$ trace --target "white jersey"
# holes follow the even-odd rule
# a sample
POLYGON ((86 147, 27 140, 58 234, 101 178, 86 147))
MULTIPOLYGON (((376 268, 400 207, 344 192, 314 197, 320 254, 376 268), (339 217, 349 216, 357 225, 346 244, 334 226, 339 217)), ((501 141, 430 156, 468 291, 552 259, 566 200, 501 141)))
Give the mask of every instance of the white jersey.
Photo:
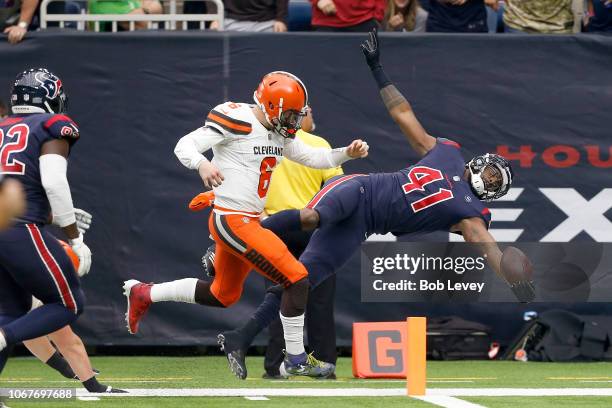
POLYGON ((207 160, 200 154, 211 147, 214 155, 212 162, 219 170, 225 179, 220 186, 213 188, 215 195, 215 211, 227 214, 240 214, 258 216, 263 210, 265 201, 273 170, 285 156, 296 162, 315 168, 335 168, 350 159, 346 154, 344 149, 313 148, 296 139, 287 139, 263 126, 254 115, 252 105, 239 103, 228 102, 215 107, 207 116, 205 126, 183 137, 176 146, 175 153, 184 165, 193 169, 197 169, 202 160, 207 160))

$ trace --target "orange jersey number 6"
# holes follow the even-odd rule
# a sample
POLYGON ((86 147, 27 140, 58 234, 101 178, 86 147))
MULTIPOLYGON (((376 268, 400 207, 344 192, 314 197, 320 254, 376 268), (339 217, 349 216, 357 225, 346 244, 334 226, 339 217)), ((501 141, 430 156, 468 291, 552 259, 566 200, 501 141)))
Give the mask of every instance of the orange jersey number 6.
POLYGON ((258 187, 258 193, 260 198, 265 197, 270 184, 270 180, 272 176, 272 172, 277 164, 277 160, 276 157, 267 157, 262 160, 260 167, 260 175, 258 187))

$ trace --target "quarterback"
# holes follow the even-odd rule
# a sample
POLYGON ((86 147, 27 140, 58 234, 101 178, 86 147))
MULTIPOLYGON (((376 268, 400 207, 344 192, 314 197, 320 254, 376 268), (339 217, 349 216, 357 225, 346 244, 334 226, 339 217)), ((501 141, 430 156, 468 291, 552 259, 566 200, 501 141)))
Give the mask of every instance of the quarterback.
POLYGON ((214 189, 215 204, 209 220, 209 230, 216 244, 215 270, 216 275, 212 283, 192 278, 157 284, 144 284, 134 280, 126 281, 124 287, 128 302, 128 328, 131 333, 137 333, 139 321, 153 302, 168 301, 185 302, 226 308, 239 300, 245 280, 250 270, 254 269, 267 278, 283 286, 280 315, 284 331, 286 351, 285 366, 289 375, 327 376, 335 368, 330 364, 324 363, 305 353, 303 341, 304 312, 309 289, 307 269, 289 251, 284 243, 274 233, 260 225, 259 217, 263 209, 273 170, 285 156, 296 162, 312 168, 334 168, 351 159, 365 157, 368 153, 368 144, 358 139, 345 148, 333 149, 311 147, 294 137, 307 113, 308 97, 306 87, 299 78, 287 72, 275 71, 264 76, 254 94, 255 105, 227 102, 217 106, 208 114, 204 126, 181 138, 175 148, 175 153, 183 165, 198 172, 205 185, 214 189), (202 153, 212 148, 214 157, 211 163, 202 153))

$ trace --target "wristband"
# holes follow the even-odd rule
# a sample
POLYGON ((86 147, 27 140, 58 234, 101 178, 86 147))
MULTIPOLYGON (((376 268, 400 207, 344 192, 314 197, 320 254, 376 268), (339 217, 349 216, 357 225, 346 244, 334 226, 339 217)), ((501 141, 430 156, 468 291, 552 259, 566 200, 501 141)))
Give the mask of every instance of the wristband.
POLYGON ((392 83, 390 79, 388 78, 381 65, 379 65, 372 69, 372 74, 378 86, 381 90, 392 83))

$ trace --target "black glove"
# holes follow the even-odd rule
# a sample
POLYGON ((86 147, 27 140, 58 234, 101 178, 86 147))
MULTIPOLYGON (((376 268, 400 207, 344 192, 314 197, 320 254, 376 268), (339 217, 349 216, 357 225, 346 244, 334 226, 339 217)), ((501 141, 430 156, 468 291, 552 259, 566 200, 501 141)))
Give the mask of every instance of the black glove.
POLYGON ((369 34, 369 39, 365 41, 361 44, 361 49, 365 56, 366 61, 370 68, 373 76, 378 86, 381 90, 392 83, 385 73, 380 62, 380 50, 378 44, 377 30, 373 29, 369 34))
POLYGON ((375 70, 377 68, 383 68, 379 60, 380 56, 380 50, 378 45, 378 41, 377 30, 373 29, 369 34, 369 39, 365 41, 361 45, 361 49, 365 56, 367 64, 368 64, 371 70, 375 70))
POLYGON ((525 280, 509 284, 511 289, 517 298, 521 303, 528 303, 533 301, 536 295, 534 283, 533 281, 525 281, 525 280))

